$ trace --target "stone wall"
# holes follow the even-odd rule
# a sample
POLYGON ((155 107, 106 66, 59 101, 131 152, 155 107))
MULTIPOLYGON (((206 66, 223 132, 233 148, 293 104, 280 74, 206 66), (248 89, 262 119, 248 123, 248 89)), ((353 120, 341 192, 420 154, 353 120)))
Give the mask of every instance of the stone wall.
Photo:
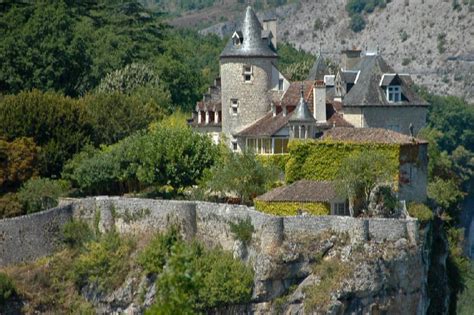
POLYGON ((61 243, 61 226, 72 218, 72 209, 71 205, 64 205, 46 211, 29 215, 19 217, 0 220, 0 266, 4 266, 10 264, 33 260, 43 256, 50 255, 58 249, 61 243))
POLYGON ((250 218, 255 230, 253 238, 262 253, 274 251, 284 240, 303 237, 315 237, 328 230, 348 234, 352 242, 374 241, 378 242, 393 241, 403 238, 415 243, 418 239, 418 224, 417 220, 379 219, 364 219, 336 216, 304 216, 278 217, 258 212, 253 208, 244 206, 201 202, 160 200, 112 197, 96 197, 81 199, 66 199, 61 202, 59 207, 40 213, 0 221, 0 266, 30 260, 53 253, 60 245, 60 230, 62 225, 73 217, 81 219, 103 232, 114 229, 121 233, 132 233, 137 234, 164 231, 172 225, 178 225, 185 238, 190 239, 195 237, 209 245, 219 245, 226 250, 233 250, 236 241, 230 230, 229 223, 250 218))

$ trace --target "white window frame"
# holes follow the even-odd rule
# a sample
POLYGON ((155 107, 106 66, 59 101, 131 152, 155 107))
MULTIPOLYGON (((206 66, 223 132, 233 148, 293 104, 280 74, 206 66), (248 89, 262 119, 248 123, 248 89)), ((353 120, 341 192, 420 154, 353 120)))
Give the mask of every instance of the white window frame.
POLYGON ((253 66, 251 65, 244 65, 243 68, 243 72, 242 70, 243 75, 244 83, 252 83, 253 75, 253 66), (249 79, 247 81, 247 75, 249 79))
POLYGON ((394 86, 387 86, 386 92, 387 100, 392 103, 400 102, 401 100, 401 87, 397 85, 392 85, 394 86))
POLYGON ((231 99, 230 102, 230 109, 231 115, 235 115, 234 116, 238 115, 239 111, 239 103, 238 99, 231 99))

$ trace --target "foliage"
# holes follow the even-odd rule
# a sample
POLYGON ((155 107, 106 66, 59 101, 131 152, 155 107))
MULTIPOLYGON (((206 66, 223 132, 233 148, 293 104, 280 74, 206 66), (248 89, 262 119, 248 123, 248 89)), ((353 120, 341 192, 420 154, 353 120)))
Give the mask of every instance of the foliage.
POLYGON ((289 147, 289 158, 286 167, 286 181, 290 183, 301 179, 320 180, 335 180, 343 160, 348 156, 363 153, 366 155, 375 155, 384 156, 384 160, 388 163, 385 167, 390 173, 393 179, 397 178, 398 174, 399 155, 400 149, 398 145, 367 143, 361 143, 339 142, 330 140, 320 141, 299 141, 295 140, 290 142, 289 147))
POLYGON ((0 273, 0 306, 5 305, 9 300, 16 292, 15 286, 14 285, 11 279, 5 273, 1 272, 0 273))
POLYGON ((125 278, 129 269, 129 258, 131 253, 134 248, 134 244, 133 240, 127 237, 121 237, 117 232, 110 232, 103 235, 98 242, 90 242, 85 244, 85 249, 75 260, 73 266, 73 276, 76 286, 80 289, 88 284, 97 285, 98 289, 103 292, 111 291, 119 286, 125 278))
POLYGON ((452 209, 462 200, 464 195, 459 189, 454 180, 446 180, 439 178, 434 178, 429 182, 428 187, 428 197, 435 201, 437 205, 438 205, 444 209, 452 209))
POLYGON ((229 222, 230 230, 233 234, 235 238, 239 240, 244 244, 248 245, 251 241, 252 237, 252 235, 255 231, 253 224, 252 226, 251 218, 247 217, 245 220, 239 219, 237 223, 231 222, 229 222))
POLYGON ((303 212, 306 212, 313 215, 330 215, 330 204, 323 202, 318 203, 314 202, 307 202, 303 203, 295 202, 268 202, 257 200, 255 202, 255 208, 260 211, 274 215, 283 216, 292 216, 300 214, 303 212))
POLYGON ((211 191, 218 192, 222 194, 236 194, 242 203, 249 203, 257 196, 265 192, 267 186, 277 180, 278 172, 276 168, 270 165, 266 166, 256 158, 255 154, 249 150, 241 154, 229 152, 210 170, 210 178, 206 184, 211 191))
POLYGON ((279 69, 283 69, 282 72, 289 80, 302 80, 306 79, 313 64, 315 60, 315 56, 301 49, 297 49, 291 44, 282 42, 278 44, 279 63, 278 64, 279 69))
POLYGON ((8 193, 0 197, 0 219, 18 216, 24 214, 24 212, 21 204, 18 200, 18 198, 16 194, 10 193, 8 193))
POLYGON ((19 202, 20 202, 27 213, 32 213, 55 207, 58 203, 58 198, 67 194, 70 188, 69 182, 62 180, 53 180, 46 178, 34 178, 27 181, 20 189, 17 194, 19 202))
POLYGON ((117 92, 127 94, 133 93, 138 88, 146 86, 157 88, 160 86, 160 80, 155 70, 148 65, 136 63, 128 64, 122 69, 116 70, 106 75, 101 81, 96 90, 101 93, 112 93, 117 92))
POLYGON ((38 171, 38 161, 39 149, 31 138, 20 137, 10 142, 0 139, 0 192, 3 191, 17 188, 24 182, 33 176, 37 175, 38 171))
MULTIPOLYGON (((88 141, 92 130, 87 118, 84 106, 77 101, 54 93, 43 93, 37 90, 23 92, 16 95, 7 95, 0 100, 0 133, 0 137, 4 137, 10 141, 20 137, 31 137, 36 145, 41 146, 40 165, 40 174, 48 176, 52 174, 58 174, 64 162, 80 149, 88 141)), ((24 143, 24 145, 32 146, 32 143, 24 143)))
POLYGON ((134 60, 148 60, 160 50, 164 27, 157 15, 145 10, 136 0, 125 3, 120 1, 98 1, 78 2, 62 0, 60 1, 36 1, 14 5, 1 17, 5 32, 0 43, 0 59, 4 61, 0 68, 0 90, 16 93, 23 89, 37 88, 44 91, 50 90, 59 91, 71 96, 77 96, 97 85, 101 78, 114 69, 118 69, 134 60))
POLYGON ((413 202, 408 205, 407 209, 410 216, 415 218, 419 220, 421 223, 425 223, 432 220, 434 217, 433 211, 428 207, 426 205, 419 203, 413 202))
POLYGON ((147 314, 193 314, 199 311, 204 311, 215 307, 248 302, 251 296, 253 281, 253 274, 250 268, 246 266, 241 262, 233 259, 231 254, 218 249, 206 249, 198 243, 187 244, 179 236, 175 228, 167 233, 163 235, 158 234, 140 256, 139 260, 147 272, 158 273, 157 284, 156 302, 147 312, 147 314))
POLYGON ((343 280, 348 278, 350 274, 350 266, 340 261, 335 258, 326 260, 322 260, 314 265, 312 272, 320 278, 320 283, 306 287, 304 293, 305 293, 304 306, 305 312, 311 313, 316 312, 327 312, 326 308, 330 305, 331 293, 341 288, 343 280))
POLYGON ((159 274, 162 272, 167 260, 171 254, 172 247, 179 241, 181 240, 178 229, 175 227, 171 227, 166 233, 162 234, 157 234, 148 245, 140 254, 138 258, 139 263, 145 271, 149 274, 159 274))
POLYGON ((346 5, 346 10, 351 17, 351 28, 354 32, 358 32, 362 31, 365 27, 366 22, 362 16, 364 12, 368 13, 372 13, 377 7, 384 8, 386 4, 384 0, 349 0, 346 5))
POLYGON ((363 17, 359 14, 353 14, 351 17, 350 28, 351 26, 352 31, 357 32, 355 33, 360 32, 365 28, 366 24, 366 23, 363 17))
POLYGON ((471 263, 469 274, 466 278, 466 288, 460 296, 458 300, 457 310, 457 314, 462 315, 468 315, 474 313, 474 306, 471 301, 474 301, 474 263, 471 263))
POLYGON ((102 193, 114 194, 132 191, 144 187, 169 185, 176 189, 193 185, 202 175, 205 169, 211 167, 218 153, 217 148, 207 136, 194 132, 188 127, 181 124, 174 124, 173 118, 154 125, 147 133, 139 133, 126 138, 115 144, 98 150, 91 150, 83 152, 76 156, 65 166, 63 177, 68 179, 85 193, 102 193))
POLYGON ((62 226, 62 230, 63 242, 67 244, 69 248, 76 249, 81 248, 87 243, 95 239, 94 233, 87 223, 81 220, 71 220, 62 226))
POLYGON ((258 155, 257 157, 264 165, 268 166, 272 165, 277 168, 284 173, 285 171, 286 164, 290 156, 287 154, 275 154, 271 155, 258 155))

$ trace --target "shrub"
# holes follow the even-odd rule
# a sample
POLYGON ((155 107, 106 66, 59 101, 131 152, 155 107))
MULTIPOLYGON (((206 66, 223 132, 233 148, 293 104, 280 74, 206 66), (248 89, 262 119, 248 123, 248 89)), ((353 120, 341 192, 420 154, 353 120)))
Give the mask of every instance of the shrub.
POLYGON ((363 17, 359 14, 355 14, 351 16, 351 22, 350 24, 352 31, 357 32, 355 33, 362 31, 365 27, 366 23, 363 17))
POLYGON ((411 62, 411 58, 403 58, 402 63, 403 66, 406 66, 410 64, 411 62))
POLYGON ((140 254, 138 258, 138 262, 147 273, 150 274, 154 273, 157 274, 161 273, 171 253, 172 248, 177 242, 181 240, 177 228, 173 227, 166 233, 162 234, 157 234, 150 243, 140 254))
POLYGON ((121 237, 117 232, 110 232, 103 235, 98 242, 90 242, 85 245, 85 249, 77 258, 72 266, 74 282, 79 289, 88 284, 97 285, 98 289, 103 292, 107 292, 116 288, 122 283, 126 276, 129 269, 129 257, 134 247, 134 243, 131 238, 121 237))
POLYGON ((313 28, 315 31, 322 30, 323 28, 323 23, 320 18, 318 18, 314 21, 314 25, 313 28))
POLYGON ((309 213, 313 215, 330 215, 330 207, 329 203, 313 203, 283 202, 268 202, 256 200, 255 203, 255 208, 260 211, 274 215, 283 216, 292 216, 297 215, 302 213, 300 212, 305 212, 309 213))
POLYGON ((22 205, 21 204, 18 200, 17 196, 16 194, 8 193, 1 197, 0 198, 0 218, 5 218, 18 216, 24 214, 22 205))
POLYGON ((239 219, 237 223, 231 222, 229 223, 230 227, 230 231, 233 233, 235 238, 239 240, 243 243, 245 244, 249 244, 251 242, 252 236, 255 230, 253 225, 249 216, 245 220, 239 219))
POLYGON ((59 197, 66 195, 70 188, 69 183, 63 180, 53 180, 45 178, 35 178, 28 181, 23 185, 17 194, 18 195, 18 199, 27 213, 32 213, 48 209, 57 206, 59 197))
POLYGON ((94 234, 92 230, 87 223, 81 220, 73 220, 69 222, 62 226, 63 242, 65 243, 71 248, 79 248, 84 246, 88 242, 94 240, 94 234))
POLYGON ((432 220, 434 217, 433 211, 425 205, 420 203, 416 203, 414 202, 409 204, 407 209, 410 216, 416 218, 422 223, 424 223, 432 220))
POLYGON ((5 305, 14 294, 15 294, 16 290, 14 285, 11 279, 5 274, 0 272, 0 306, 5 305))

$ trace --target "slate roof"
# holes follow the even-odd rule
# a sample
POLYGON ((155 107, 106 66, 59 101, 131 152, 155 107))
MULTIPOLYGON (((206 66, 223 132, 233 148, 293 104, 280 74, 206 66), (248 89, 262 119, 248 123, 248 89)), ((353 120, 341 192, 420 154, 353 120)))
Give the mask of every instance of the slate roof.
POLYGON ((242 31, 243 41, 241 45, 234 45, 232 38, 230 38, 226 46, 220 56, 221 58, 230 57, 278 57, 277 53, 268 45, 266 41, 262 39, 262 27, 253 9, 249 6, 247 9, 239 31, 242 31))
POLYGON ((315 123, 316 121, 309 109, 306 101, 304 97, 304 83, 301 87, 300 94, 300 98, 297 106, 295 110, 291 113, 291 118, 290 116, 289 122, 298 122, 315 123))
POLYGON ((320 139, 339 141, 345 141, 363 143, 397 144, 423 144, 427 143, 426 141, 396 132, 391 130, 379 128, 353 128, 337 127, 325 131, 320 139))
POLYGON ((359 71, 347 70, 341 72, 341 76, 342 80, 346 83, 356 83, 356 81, 359 71))
POLYGON ((327 181, 322 181, 300 180, 289 185, 276 188, 256 198, 256 200, 271 202, 330 202, 338 198, 333 182, 327 181))
POLYGON ((320 53, 319 55, 315 61, 309 73, 307 80, 324 80, 324 75, 328 74, 327 73, 326 65, 324 59, 320 53))
POLYGON ((380 86, 380 81, 384 73, 396 73, 385 61, 380 55, 370 55, 368 56, 363 56, 358 64, 355 66, 355 70, 360 70, 359 76, 357 82, 345 96, 343 102, 345 106, 428 106, 429 104, 416 94, 412 88, 413 83, 408 76, 399 76, 401 82, 402 102, 390 103, 387 99, 385 89, 380 86))

